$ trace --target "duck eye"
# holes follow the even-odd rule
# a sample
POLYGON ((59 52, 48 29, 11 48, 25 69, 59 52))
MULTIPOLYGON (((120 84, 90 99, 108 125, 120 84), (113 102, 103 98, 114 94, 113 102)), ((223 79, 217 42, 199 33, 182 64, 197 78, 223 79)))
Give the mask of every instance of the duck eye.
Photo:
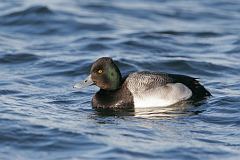
POLYGON ((100 74, 104 71, 100 69, 101 70, 96 71, 100 74))

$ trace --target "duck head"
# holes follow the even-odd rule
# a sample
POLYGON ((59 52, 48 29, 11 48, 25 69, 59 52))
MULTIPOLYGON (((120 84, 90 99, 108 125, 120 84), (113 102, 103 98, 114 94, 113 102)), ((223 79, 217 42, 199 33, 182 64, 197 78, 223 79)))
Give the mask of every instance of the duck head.
POLYGON ((108 57, 102 57, 95 61, 92 66, 90 71, 90 75, 84 80, 74 85, 74 88, 82 88, 87 86, 94 85, 98 86, 100 89, 107 90, 115 90, 119 88, 121 84, 121 81, 122 77, 119 69, 112 59, 108 57))

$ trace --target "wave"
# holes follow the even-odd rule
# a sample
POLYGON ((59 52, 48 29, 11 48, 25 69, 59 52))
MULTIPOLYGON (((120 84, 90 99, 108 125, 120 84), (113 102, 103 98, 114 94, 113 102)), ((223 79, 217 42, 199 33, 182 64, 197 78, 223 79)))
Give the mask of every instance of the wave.
POLYGON ((15 64, 24 63, 28 62, 35 61, 39 60, 41 58, 38 56, 33 54, 23 53, 20 53, 16 54, 6 54, 2 56, 0 56, 0 65, 1 63, 4 64, 15 64))
POLYGON ((76 32, 82 32, 83 30, 90 31, 109 31, 114 30, 114 27, 106 22, 97 20, 95 17, 85 16, 87 17, 76 15, 72 15, 65 11, 53 10, 46 6, 32 6, 22 10, 17 11, 0 16, 1 21, 0 22, 0 26, 5 27, 9 27, 5 30, 12 30, 15 32, 25 34, 30 34, 47 35, 58 34, 62 35, 67 34, 76 34, 76 32), (85 18, 91 19, 95 19, 97 21, 89 21, 85 18))

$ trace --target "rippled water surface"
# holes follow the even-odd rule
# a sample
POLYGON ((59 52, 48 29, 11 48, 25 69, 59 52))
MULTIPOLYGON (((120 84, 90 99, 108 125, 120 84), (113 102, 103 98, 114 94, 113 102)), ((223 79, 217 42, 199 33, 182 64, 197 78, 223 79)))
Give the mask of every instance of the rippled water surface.
POLYGON ((44 159, 50 160, 91 159, 178 159, 186 160, 221 159, 240 160, 240 12, 240 0, 189 0, 183 1, 147 0, 119 0, 59 0, 43 1, 27 0, 17 1, 1 0, 0 5, 0 134, 0 160, 12 159, 21 160, 44 159), (110 56, 114 58, 124 74, 135 71, 148 70, 184 74, 200 78, 201 82, 211 91, 213 97, 204 102, 188 105, 181 104, 165 108, 154 108, 116 113, 98 112, 91 108, 91 98, 98 88, 90 87, 79 91, 72 88, 73 84, 87 76, 92 62, 101 56, 110 56))

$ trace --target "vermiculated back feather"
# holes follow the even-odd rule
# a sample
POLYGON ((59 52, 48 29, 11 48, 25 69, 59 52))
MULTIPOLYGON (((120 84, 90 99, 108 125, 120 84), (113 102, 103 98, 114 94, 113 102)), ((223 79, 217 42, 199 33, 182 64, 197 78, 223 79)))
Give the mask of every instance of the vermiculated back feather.
POLYGON ((130 84, 136 86, 136 88, 144 90, 147 90, 156 87, 163 86, 169 83, 173 83, 174 81, 175 80, 168 76, 168 74, 164 73, 150 72, 144 71, 142 72, 138 72, 130 74, 128 78, 127 79, 128 83, 129 82, 134 84, 130 84))

